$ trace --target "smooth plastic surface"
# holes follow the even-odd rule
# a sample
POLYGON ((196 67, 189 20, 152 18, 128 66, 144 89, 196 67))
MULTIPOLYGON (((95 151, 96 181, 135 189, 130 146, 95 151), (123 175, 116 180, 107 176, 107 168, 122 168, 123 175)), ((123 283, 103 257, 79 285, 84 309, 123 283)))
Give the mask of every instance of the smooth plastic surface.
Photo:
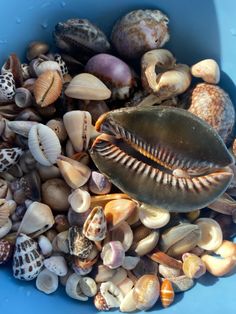
MULTIPOLYGON (((167 45, 176 56, 179 61, 191 64, 203 58, 215 58, 222 68, 220 85, 228 91, 235 104, 236 102, 236 91, 235 87, 236 79, 236 20, 235 16, 236 4, 235 0, 145 0, 55 0, 47 1, 39 0, 0 0, 0 62, 2 63, 10 52, 17 52, 23 60, 26 44, 32 40, 46 40, 49 44, 52 40, 51 33, 56 23, 72 17, 89 18, 109 34, 114 21, 128 11, 139 8, 160 8, 170 17, 171 42, 167 45)), ((36 290, 34 281, 27 283, 15 280, 12 276, 10 268, 0 266, 0 314, 49 314, 53 313, 60 314, 87 314, 98 313, 91 303, 84 303, 73 300, 66 296, 62 288, 54 294, 48 296, 36 290)), ((167 314, 171 313, 212 314, 232 314, 236 312, 236 303, 235 290, 236 274, 232 276, 218 279, 208 275, 198 282, 196 286, 186 293, 177 295, 174 303, 171 307, 163 310, 159 304, 152 310, 167 314)))

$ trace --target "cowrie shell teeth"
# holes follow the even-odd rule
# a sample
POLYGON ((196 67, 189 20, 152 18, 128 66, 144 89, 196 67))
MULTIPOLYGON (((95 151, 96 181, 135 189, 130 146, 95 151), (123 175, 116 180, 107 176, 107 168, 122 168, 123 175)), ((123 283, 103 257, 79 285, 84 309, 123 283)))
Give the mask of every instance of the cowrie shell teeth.
POLYGON ((109 281, 101 284, 100 289, 100 291, 106 302, 109 308, 116 308, 120 307, 120 305, 123 299, 124 298, 122 293, 118 287, 111 282, 109 281))
POLYGON ((155 207, 145 204, 141 204, 140 208, 139 209, 139 218, 143 225, 144 225, 149 228, 154 229, 160 228, 164 226, 169 222, 170 218, 170 214, 166 209, 155 207))
POLYGON ((54 292, 58 289, 58 276, 47 269, 43 269, 39 274, 36 280, 36 285, 37 289, 45 293, 46 294, 50 294, 54 292))
POLYGON ((199 241, 197 245, 201 248, 207 250, 215 250, 221 245, 223 240, 223 236, 221 228, 217 221, 213 219, 209 218, 200 218, 196 221, 196 225, 198 225, 201 231, 201 236, 199 241))
POLYGON ((38 124, 31 127, 28 137, 28 145, 31 152, 34 158, 41 164, 45 166, 50 166, 54 164, 61 153, 61 147, 60 142, 53 130, 46 126, 42 124, 38 124))

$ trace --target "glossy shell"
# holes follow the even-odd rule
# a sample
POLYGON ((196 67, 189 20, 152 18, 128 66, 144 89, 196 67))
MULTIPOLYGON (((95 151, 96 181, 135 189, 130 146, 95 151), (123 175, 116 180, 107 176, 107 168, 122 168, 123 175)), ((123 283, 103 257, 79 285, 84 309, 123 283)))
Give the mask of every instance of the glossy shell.
POLYGON ((161 282, 160 295, 161 301, 164 308, 169 306, 172 302, 173 304, 175 294, 171 283, 168 279, 164 279, 162 283, 161 282))
POLYGON ((105 216, 102 207, 94 207, 92 211, 91 211, 84 224, 83 229, 83 233, 85 237, 93 241, 101 241, 105 238, 107 230, 107 225, 105 216))

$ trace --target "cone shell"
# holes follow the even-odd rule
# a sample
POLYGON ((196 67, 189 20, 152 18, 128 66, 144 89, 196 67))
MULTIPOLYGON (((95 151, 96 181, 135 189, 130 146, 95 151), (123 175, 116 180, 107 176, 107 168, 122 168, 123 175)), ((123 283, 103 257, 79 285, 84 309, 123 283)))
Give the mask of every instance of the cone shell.
POLYGON ((37 243, 32 239, 25 234, 21 233, 16 240, 15 250, 13 258, 13 273, 14 277, 18 279, 27 281, 32 280, 38 275, 43 266, 43 256, 39 252, 37 248, 37 243))
POLYGON ((34 85, 34 93, 36 101, 36 103, 42 107, 45 107, 55 102, 59 97, 61 93, 62 89, 62 80, 59 73, 57 71, 53 71, 49 70, 41 74, 36 81, 34 85))
POLYGON ((6 148, 0 149, 0 173, 6 171, 16 164, 19 161, 20 157, 22 154, 23 153, 21 148, 16 147, 14 148, 6 148))
POLYGON ((71 81, 65 91, 66 96, 73 98, 79 99, 90 100, 104 100, 110 98, 111 94, 111 91, 107 88, 105 84, 95 76, 91 74, 87 73, 82 73, 80 74, 75 76, 71 81))
POLYGON ((84 224, 83 230, 83 234, 89 239, 93 241, 100 241, 104 239, 106 235, 107 229, 107 225, 105 216, 102 207, 98 206, 99 207, 94 207, 92 211, 87 218, 84 224))
POLYGON ((165 278, 162 283, 161 286, 160 292, 160 296, 163 307, 168 307, 172 302, 173 304, 174 299, 174 295, 175 295, 171 282, 167 279, 165 278))
POLYGON ((28 144, 30 151, 35 159, 41 164, 45 166, 50 166, 55 163, 57 159, 61 152, 61 146, 58 138, 54 132, 53 130, 52 130, 48 127, 42 124, 38 124, 31 127, 28 137, 28 144))

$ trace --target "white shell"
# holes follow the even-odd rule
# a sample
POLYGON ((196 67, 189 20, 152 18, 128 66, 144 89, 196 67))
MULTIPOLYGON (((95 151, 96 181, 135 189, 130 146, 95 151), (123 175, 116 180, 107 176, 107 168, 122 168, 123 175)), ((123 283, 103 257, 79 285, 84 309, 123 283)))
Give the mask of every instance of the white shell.
POLYGON ((80 284, 81 276, 75 273, 71 274, 73 275, 70 275, 66 283, 66 289, 65 289, 68 296, 74 299, 82 301, 87 301, 88 299, 88 297, 83 294, 80 288, 80 284))
POLYGON ((38 125, 33 126, 30 131, 28 137, 28 145, 31 152, 34 158, 41 164, 45 166, 50 166, 55 163, 58 157, 61 153, 61 147, 60 142, 54 131, 50 128, 42 124, 38 124, 38 125))
POLYGON ((120 305, 120 311, 123 312, 132 312, 136 310, 136 303, 133 297, 133 290, 135 289, 131 289, 128 293, 129 294, 126 294, 120 305))
POLYGON ((28 137, 29 132, 32 127, 33 126, 38 124, 38 122, 32 121, 7 121, 7 124, 10 129, 15 133, 21 135, 25 137, 28 137))
POLYGON ((64 276, 67 274, 68 270, 67 264, 64 257, 62 256, 52 256, 44 260, 44 266, 50 271, 54 273, 58 276, 64 276))
POLYGON ((122 267, 127 270, 131 270, 135 268, 139 262, 140 261, 140 257, 138 256, 125 256, 124 261, 123 259, 122 267))
POLYGON ((133 232, 129 224, 125 221, 123 221, 115 228, 111 231, 111 237, 112 241, 120 241, 123 247, 125 252, 128 251, 131 246, 133 242, 133 232))
POLYGON ((43 292, 46 294, 50 294, 54 292, 58 289, 59 280, 57 275, 51 272, 47 269, 43 269, 39 274, 37 277, 36 282, 36 286, 38 290, 43 292))
POLYGON ((86 191, 78 188, 78 189, 75 190, 69 195, 68 200, 74 212, 75 211, 77 213, 83 213, 87 211, 89 209, 91 201, 91 197, 89 193, 86 191))
POLYGON ((92 297, 96 295, 97 293, 97 285, 95 281, 95 280, 90 277, 82 277, 80 281, 80 287, 83 294, 88 297, 92 297))
POLYGON ((50 256, 52 253, 53 248, 51 243, 47 237, 43 235, 40 235, 38 239, 38 244, 43 255, 46 256, 50 256))
POLYGON ((77 111, 71 111, 64 114, 63 119, 64 125, 65 127, 71 142, 76 152, 79 152, 87 150, 89 142, 91 136, 92 120, 91 116, 89 112, 85 111, 75 110, 77 111))
POLYGON ((61 75, 61 69, 59 64, 55 61, 54 61, 48 60, 50 61, 44 61, 40 63, 36 66, 34 70, 35 70, 35 74, 38 76, 39 76, 43 73, 49 70, 54 71, 58 71, 61 75))
POLYGON ((118 308, 123 300, 123 295, 120 289, 110 281, 109 281, 101 284, 100 289, 100 291, 106 302, 109 308, 118 308))
POLYGON ((205 82, 213 84, 218 84, 220 80, 220 71, 219 66, 215 60, 211 59, 205 59, 195 64, 191 67, 191 72, 194 77, 198 77, 203 79, 205 82))
POLYGON ((146 204, 142 204, 139 208, 139 218, 142 223, 142 224, 151 229, 156 229, 160 228, 164 226, 169 222, 170 218, 170 212, 165 209, 157 207, 150 206, 146 204))
POLYGON ((43 233, 52 227, 55 221, 51 210, 49 206, 43 203, 37 202, 33 202, 27 209, 23 218, 21 224, 19 228, 18 233, 21 232, 27 234, 33 234, 34 237, 39 235, 43 233))
POLYGON ((0 228, 0 239, 7 235, 10 231, 12 227, 12 223, 10 219, 8 218, 6 223, 1 227, 0 228))
POLYGON ((115 285, 117 286, 127 278, 127 272, 124 268, 120 267, 118 268, 117 268, 115 273, 109 281, 110 281, 115 285))
POLYGON ((67 254, 69 253, 68 236, 68 231, 64 231, 62 232, 61 232, 54 238, 53 243, 53 250, 55 251, 62 252, 67 254))
POLYGON ((148 236, 143 239, 139 241, 135 249, 135 251, 138 256, 143 256, 147 254, 154 249, 158 242, 159 238, 159 232, 157 231, 152 231, 148 236))

